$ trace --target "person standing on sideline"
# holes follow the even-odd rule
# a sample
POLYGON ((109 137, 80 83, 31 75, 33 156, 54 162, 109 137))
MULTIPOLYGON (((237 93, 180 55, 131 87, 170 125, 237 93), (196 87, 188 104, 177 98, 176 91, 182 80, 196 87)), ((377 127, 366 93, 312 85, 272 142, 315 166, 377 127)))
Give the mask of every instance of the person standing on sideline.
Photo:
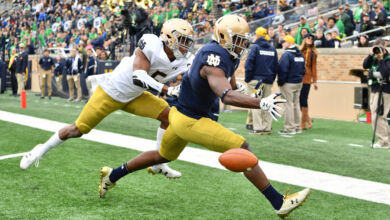
POLYGON ((41 82, 41 95, 40 99, 44 99, 45 97, 45 92, 46 82, 47 84, 48 92, 48 96, 49 100, 51 100, 52 90, 52 79, 54 66, 55 66, 53 58, 49 56, 49 50, 46 48, 44 51, 44 56, 40 58, 39 63, 41 70, 40 74, 41 82))
POLYGON ((68 101, 70 102, 73 101, 74 95, 74 85, 76 86, 77 92, 77 98, 74 102, 80 102, 82 96, 81 92, 80 77, 80 73, 82 73, 83 65, 81 60, 75 48, 74 47, 71 51, 71 57, 68 58, 66 63, 67 73, 67 78, 69 90, 69 97, 68 101))
POLYGON ((54 73, 57 89, 58 90, 60 91, 63 90, 62 82, 62 78, 64 71, 64 61, 62 60, 60 55, 58 55, 56 59, 54 71, 54 73))
POLYGON ((300 47, 301 52, 305 59, 305 74, 302 80, 303 83, 299 99, 302 114, 301 117, 301 127, 303 130, 307 130, 306 123, 308 123, 308 128, 312 128, 312 121, 309 116, 308 109, 308 98, 311 84, 313 83, 314 89, 316 90, 318 89, 317 82, 317 60, 318 52, 314 43, 314 35, 310 34, 304 35, 304 39, 300 47))
POLYGON ((389 79, 390 71, 390 55, 386 49, 386 44, 385 40, 381 39, 377 39, 374 43, 373 47, 371 48, 370 53, 364 60, 363 64, 363 68, 369 69, 372 74, 369 74, 369 79, 368 84, 370 88, 371 92, 370 99, 370 107, 373 121, 372 126, 375 130, 376 125, 376 130, 375 134, 378 138, 378 142, 371 147, 375 148, 390 148, 390 133, 387 118, 386 120, 388 114, 390 110, 390 84, 386 83, 382 86, 382 99, 381 101, 382 105, 378 107, 378 100, 380 96, 380 88, 381 86, 379 82, 382 79, 389 79), (381 114, 377 114, 378 108, 383 108, 378 112, 381 114), (379 48, 375 51, 374 48, 379 48))
POLYGON ((88 58, 87 65, 85 69, 85 73, 86 83, 88 90, 89 96, 91 96, 93 92, 92 91, 92 85, 90 80, 88 80, 88 77, 93 75, 95 74, 95 70, 96 62, 92 53, 92 49, 90 48, 87 49, 87 54, 88 58))
POLYGON ((279 131, 279 134, 288 134, 292 135, 302 132, 300 125, 301 120, 300 115, 299 97, 302 86, 302 79, 305 73, 305 61, 303 56, 299 49, 295 44, 294 39, 291 35, 287 35, 281 42, 285 51, 280 59, 277 74, 278 72, 278 84, 283 95, 283 97, 288 101, 285 105, 284 120, 284 130, 279 131))
POLYGON ((11 96, 13 96, 17 97, 18 95, 17 96, 18 85, 15 73, 16 67, 16 59, 18 55, 16 48, 12 48, 11 51, 11 55, 8 64, 8 68, 10 72, 11 76, 11 82, 12 92, 11 96))
POLYGON ((25 89, 25 81, 26 71, 28 60, 28 51, 25 51, 25 45, 23 44, 19 44, 19 52, 18 56, 15 57, 15 74, 17 81, 17 94, 18 96, 22 93, 20 92, 25 89))
MULTIPOLYGON (((278 65, 278 57, 276 49, 268 43, 269 37, 265 28, 261 27, 256 29, 256 34, 255 41, 251 48, 250 52, 246 60, 245 67, 245 81, 248 85, 248 94, 251 94, 254 89, 259 89, 255 87, 260 83, 264 83, 263 92, 263 97, 271 96, 271 91, 273 83, 275 79, 278 65)), ((271 128, 272 120, 271 115, 267 112, 263 111, 259 109, 249 109, 248 112, 247 125, 253 125, 253 131, 249 132, 252 134, 256 134, 260 135, 265 134, 271 134, 271 128)))

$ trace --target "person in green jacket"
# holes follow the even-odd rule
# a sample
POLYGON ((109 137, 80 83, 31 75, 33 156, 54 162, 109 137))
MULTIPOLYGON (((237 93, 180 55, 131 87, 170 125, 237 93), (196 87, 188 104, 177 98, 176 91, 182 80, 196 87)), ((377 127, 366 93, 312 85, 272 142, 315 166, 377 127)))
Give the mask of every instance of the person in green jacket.
POLYGON ((300 23, 298 27, 299 27, 294 39, 296 44, 299 45, 301 45, 303 39, 303 35, 302 37, 301 32, 303 28, 307 29, 309 33, 312 33, 311 27, 307 24, 307 20, 306 16, 302 15, 300 18, 300 23))
POLYGON ((346 36, 345 31, 345 26, 341 19, 340 18, 338 14, 334 14, 334 18, 336 19, 336 25, 339 31, 339 36, 340 38, 344 38, 346 36))
POLYGON ((340 19, 344 25, 345 29, 345 33, 347 37, 348 36, 352 35, 354 28, 354 24, 353 26, 352 21, 350 15, 346 12, 344 7, 343 6, 339 6, 340 18, 340 19))
POLYGON ((360 26, 359 28, 361 21, 361 15, 363 11, 363 2, 364 1, 360 0, 358 1, 358 5, 355 9, 353 15, 354 13, 354 20, 359 30, 360 26))

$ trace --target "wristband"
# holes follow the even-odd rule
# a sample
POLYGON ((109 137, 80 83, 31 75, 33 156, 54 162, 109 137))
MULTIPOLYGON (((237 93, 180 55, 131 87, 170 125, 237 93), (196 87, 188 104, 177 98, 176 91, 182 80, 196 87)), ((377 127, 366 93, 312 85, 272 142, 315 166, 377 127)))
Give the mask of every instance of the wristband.
POLYGON ((224 99, 225 95, 232 89, 225 89, 221 96, 221 101, 224 102, 224 99))

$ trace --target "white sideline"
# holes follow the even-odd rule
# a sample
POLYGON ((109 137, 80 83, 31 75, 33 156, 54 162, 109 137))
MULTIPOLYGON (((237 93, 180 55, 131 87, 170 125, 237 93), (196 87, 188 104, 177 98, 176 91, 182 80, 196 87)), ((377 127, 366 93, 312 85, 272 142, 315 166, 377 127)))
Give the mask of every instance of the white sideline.
POLYGON ((24 155, 24 154, 28 152, 22 152, 24 153, 20 153, 8 155, 0 156, 0 160, 3 160, 11 158, 20 157, 24 155))
MULTIPOLYGON (((319 190, 368 201, 390 205, 390 184, 386 184, 338 175, 310 170, 296 167, 261 161, 259 163, 269 179, 281 182, 319 190)), ((153 150, 155 145, 155 141, 109 132, 94 129, 88 134, 81 137, 84 139, 101 143, 122 147, 139 151, 144 151, 153 150)), ((2 111, 0 111, 0 120, 1 120, 48 131, 55 132, 67 124, 54 121, 18 114, 2 111)), ((180 160, 220 169, 224 169, 217 160, 220 153, 190 147, 186 147, 178 159, 180 160)))

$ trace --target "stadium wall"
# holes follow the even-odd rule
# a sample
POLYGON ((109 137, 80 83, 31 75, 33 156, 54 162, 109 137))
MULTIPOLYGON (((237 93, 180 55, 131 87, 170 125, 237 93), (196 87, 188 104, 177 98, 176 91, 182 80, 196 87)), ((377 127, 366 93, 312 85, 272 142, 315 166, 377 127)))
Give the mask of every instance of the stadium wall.
MULTIPOLYGON (((312 87, 309 98, 310 113, 312 117, 340 120, 353 121, 357 121, 357 117, 360 111, 353 108, 354 100, 354 88, 362 86, 359 78, 349 75, 349 70, 351 69, 362 68, 363 61, 369 52, 369 48, 344 48, 336 49, 333 48, 329 49, 319 49, 318 65, 318 85, 319 89, 316 92, 312 87)), ((30 55, 29 58, 32 62, 32 82, 31 91, 35 92, 39 92, 39 75, 37 65, 38 61, 41 56, 35 55, 30 55)), ((236 73, 236 76, 239 81, 243 81, 244 77, 244 66, 245 60, 243 60, 240 65, 236 73)), ((274 92, 278 92, 279 90, 275 82, 273 89, 274 92)), ((279 55, 283 54, 283 50, 278 50, 279 55)), ((235 110, 240 108, 231 107, 235 110)))

